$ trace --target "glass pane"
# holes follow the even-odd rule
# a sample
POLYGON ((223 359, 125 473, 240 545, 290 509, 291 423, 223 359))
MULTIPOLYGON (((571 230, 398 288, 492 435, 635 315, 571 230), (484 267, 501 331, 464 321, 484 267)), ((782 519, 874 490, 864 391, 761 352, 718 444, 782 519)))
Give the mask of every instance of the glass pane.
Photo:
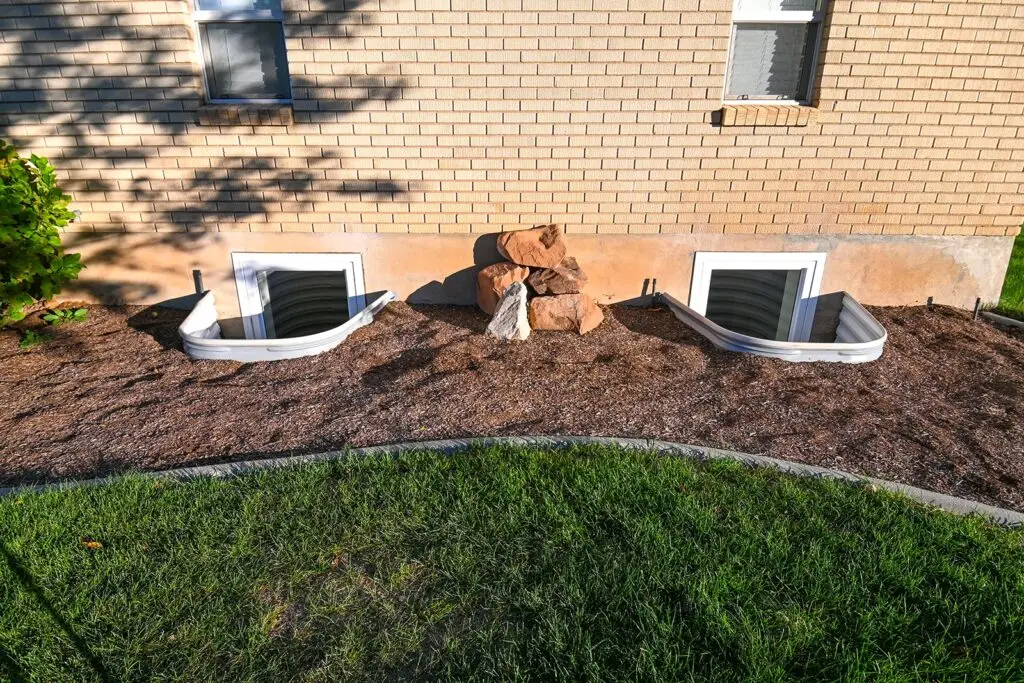
POLYGON ((325 331, 342 324, 349 319, 346 271, 301 271, 263 270, 256 273, 263 309, 264 324, 268 338, 289 338, 310 335, 325 331))
POLYGON ((203 39, 209 95, 214 99, 285 99, 289 97, 288 75, 282 25, 276 22, 256 22, 250 23, 226 22, 202 24, 201 28, 203 39))
POLYGON ((231 12, 261 10, 266 10, 281 11, 281 4, 280 0, 198 0, 198 9, 202 11, 220 11, 231 12))
POLYGON ((822 0, 736 0, 733 10, 739 13, 761 13, 785 11, 820 11, 823 4, 822 0))
POLYGON ((804 100, 809 99, 809 87, 813 57, 819 24, 777 24, 746 23, 735 25, 734 36, 726 99, 761 99, 804 100))
POLYGON ((706 317, 717 324, 729 330, 757 338, 784 341, 788 340, 798 298, 801 270, 714 270, 711 276, 707 302, 706 317))

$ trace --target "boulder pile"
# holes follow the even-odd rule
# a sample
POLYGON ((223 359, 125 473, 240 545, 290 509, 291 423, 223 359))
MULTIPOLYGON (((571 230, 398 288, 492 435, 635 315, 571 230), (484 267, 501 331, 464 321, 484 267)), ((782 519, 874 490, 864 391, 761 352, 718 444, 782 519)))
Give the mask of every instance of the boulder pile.
POLYGON ((478 272, 477 299, 479 307, 494 318, 488 329, 494 335, 504 339, 525 339, 531 329, 575 331, 582 335, 597 327, 603 321, 603 313, 592 298, 582 292, 588 278, 575 259, 567 254, 566 241, 559 225, 548 225, 526 230, 502 233, 496 242, 500 254, 508 260, 485 267, 478 272), (519 314, 526 302, 528 322, 519 314), (527 301, 527 291, 524 282, 536 294, 527 301))

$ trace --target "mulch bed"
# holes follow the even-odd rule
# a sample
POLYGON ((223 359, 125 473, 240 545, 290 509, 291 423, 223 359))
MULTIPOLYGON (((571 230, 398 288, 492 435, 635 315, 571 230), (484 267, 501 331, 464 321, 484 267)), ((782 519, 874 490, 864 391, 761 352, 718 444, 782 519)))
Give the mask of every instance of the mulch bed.
POLYGON ((89 477, 134 469, 158 469, 254 457, 411 440, 490 435, 570 434, 652 437, 763 454, 885 478, 1005 507, 1024 508, 1024 341, 951 308, 872 308, 891 336, 882 359, 865 365, 795 364, 717 351, 663 309, 608 307, 604 324, 586 336, 538 331, 525 343, 503 344, 482 334, 488 319, 474 308, 410 306, 397 302, 334 351, 313 358, 254 364, 189 360, 180 349, 175 329, 184 313, 167 309, 91 307, 89 321, 57 328, 53 341, 28 351, 19 351, 15 332, 0 332, 0 484, 89 477))

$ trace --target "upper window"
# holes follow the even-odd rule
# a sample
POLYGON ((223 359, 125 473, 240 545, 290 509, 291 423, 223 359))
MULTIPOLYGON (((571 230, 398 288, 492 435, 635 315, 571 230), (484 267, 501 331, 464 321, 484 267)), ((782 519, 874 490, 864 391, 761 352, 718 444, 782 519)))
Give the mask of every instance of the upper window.
POLYGON ((284 101, 291 98, 280 0, 196 0, 197 8, 196 17, 201 48, 207 96, 210 101, 284 101))
POLYGON ((810 100, 823 21, 825 0, 735 0, 730 55, 725 92, 727 101, 771 101, 806 102, 810 100))

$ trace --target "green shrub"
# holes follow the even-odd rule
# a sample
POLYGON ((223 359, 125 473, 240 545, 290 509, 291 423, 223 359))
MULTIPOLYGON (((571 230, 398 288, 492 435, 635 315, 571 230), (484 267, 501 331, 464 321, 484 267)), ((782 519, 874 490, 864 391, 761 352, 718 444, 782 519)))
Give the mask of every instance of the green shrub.
POLYGON ((22 319, 28 306, 56 295, 66 283, 76 278, 83 267, 78 254, 65 254, 61 242, 59 229, 73 220, 75 214, 67 208, 71 198, 58 188, 55 170, 45 158, 33 155, 28 159, 21 158, 13 147, 0 140, 0 326, 22 319))

